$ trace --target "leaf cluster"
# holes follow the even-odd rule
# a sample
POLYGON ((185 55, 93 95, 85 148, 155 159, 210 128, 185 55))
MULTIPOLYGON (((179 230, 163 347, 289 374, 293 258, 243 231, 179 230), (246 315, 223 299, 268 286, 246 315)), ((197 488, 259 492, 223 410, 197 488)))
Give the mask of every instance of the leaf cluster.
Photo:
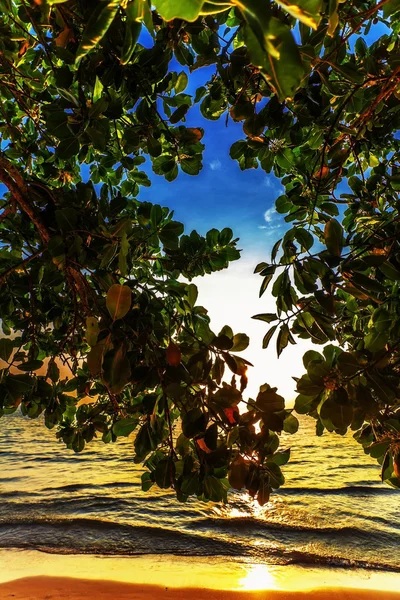
POLYGON ((399 370, 400 307, 399 198, 400 176, 398 131, 400 127, 399 1, 354 0, 350 5, 333 0, 212 0, 84 0, 0 0, 0 181, 8 188, 0 202, 0 317, 2 322, 0 395, 1 415, 20 409, 32 419, 43 413, 47 427, 57 427, 57 436, 78 453, 98 435, 107 443, 135 431, 135 460, 147 466, 142 488, 173 487, 181 501, 193 495, 206 500, 225 500, 229 488, 245 489, 263 505, 284 481, 280 468, 290 456, 279 448, 279 433, 297 431, 298 421, 275 390, 263 385, 256 399, 243 400, 248 362, 236 354, 246 349, 249 338, 227 326, 215 335, 205 309, 196 304, 197 291, 190 279, 222 269, 240 256, 232 231, 211 229, 206 235, 186 234, 169 209, 137 199, 141 186, 150 187, 147 166, 170 182, 180 174, 198 175, 202 167, 204 129, 185 125, 189 110, 197 104, 205 120, 227 119, 243 125, 243 137, 233 144, 229 153, 242 169, 259 168, 280 178, 285 191, 276 201, 276 210, 289 225, 283 237, 275 242, 270 260, 255 267, 262 279, 260 295, 272 288, 277 311, 254 316, 270 325, 263 340, 265 349, 275 336, 278 355, 299 337, 324 347, 321 354, 313 351, 304 356, 305 374, 297 381, 296 411, 316 418, 318 435, 325 429, 343 434, 350 426, 365 450, 382 464, 382 479, 399 488, 400 407, 399 370), (214 72, 193 90, 191 73, 206 66, 214 72), (385 25, 385 33, 368 46, 364 39, 377 22, 385 25))

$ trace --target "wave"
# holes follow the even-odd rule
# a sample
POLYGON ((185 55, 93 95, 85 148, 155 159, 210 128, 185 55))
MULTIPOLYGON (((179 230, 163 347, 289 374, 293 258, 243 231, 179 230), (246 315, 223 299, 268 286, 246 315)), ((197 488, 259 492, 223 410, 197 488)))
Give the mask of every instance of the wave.
MULTIPOLYGON (((52 554, 87 554, 111 556, 167 555, 202 557, 222 557, 251 558, 253 561, 277 565, 295 564, 302 566, 317 566, 335 568, 351 568, 386 571, 400 572, 399 562, 392 564, 387 561, 378 562, 342 556, 334 546, 329 547, 329 554, 307 552, 303 550, 287 549, 283 546, 268 546, 252 545, 234 539, 227 540, 159 527, 119 524, 115 522, 81 518, 67 519, 28 519, 22 518, 6 523, 0 523, 0 547, 21 550, 33 549, 52 554)), ((350 531, 354 528, 344 528, 350 531)))
POLYGON ((96 490, 106 488, 106 489, 119 487, 118 488, 124 487, 137 489, 139 484, 131 482, 110 482, 102 484, 83 483, 77 484, 70 484, 62 486, 50 487, 45 487, 40 490, 46 492, 72 492, 84 490, 96 490))
MULTIPOLYGON (((219 518, 207 517, 187 520, 181 522, 188 525, 188 529, 174 525, 167 514, 162 527, 145 525, 139 522, 132 524, 94 518, 78 517, 50 517, 44 516, 38 517, 25 516, 9 518, 2 516, 0 520, 0 547, 6 540, 13 541, 15 537, 35 543, 48 537, 56 545, 68 539, 74 547, 87 546, 88 552, 93 544, 100 544, 107 539, 111 546, 111 554, 115 552, 116 546, 120 542, 128 552, 136 550, 143 552, 149 547, 159 550, 155 553, 161 553, 175 544, 182 544, 184 549, 212 553, 218 552, 230 555, 237 553, 247 555, 251 548, 256 547, 252 542, 261 539, 287 545, 294 539, 301 543, 314 540, 341 548, 364 545, 371 549, 383 544, 398 549, 400 542, 400 535, 394 532, 380 532, 377 540, 376 531, 349 526, 335 527, 318 527, 277 522, 270 522, 252 517, 219 518)), ((163 516, 160 510, 160 521, 163 516)))
POLYGON ((79 518, 28 518, 22 517, 0 522, 0 548, 20 548, 51 549, 55 552, 85 554, 89 553, 111 555, 166 554, 205 556, 221 555, 225 556, 248 555, 236 542, 208 538, 201 535, 163 527, 124 524, 97 519, 79 518))
POLYGON ((290 487, 282 488, 279 492, 282 496, 289 495, 358 495, 362 496, 369 495, 392 495, 399 494, 399 491, 393 488, 372 486, 346 486, 338 488, 290 487))
MULTIPOLYGON (((327 538, 332 541, 337 537, 343 542, 344 540, 353 541, 373 541, 376 537, 376 530, 361 529, 353 526, 331 527, 324 527, 290 524, 289 523, 268 521, 245 516, 246 517, 222 518, 215 518, 209 517, 198 519, 192 523, 197 530, 236 531, 254 535, 259 535, 268 533, 273 534, 278 534, 281 540, 289 536, 294 537, 298 537, 327 538)), ((393 532, 389 532, 379 531, 380 541, 384 539, 389 542, 400 544, 400 535, 393 532)))
POLYGON ((389 563, 381 562, 348 559, 348 558, 337 556, 328 556, 298 551, 291 551, 285 554, 286 561, 285 564, 295 564, 301 566, 311 566, 337 568, 371 570, 400 573, 400 567, 389 563))

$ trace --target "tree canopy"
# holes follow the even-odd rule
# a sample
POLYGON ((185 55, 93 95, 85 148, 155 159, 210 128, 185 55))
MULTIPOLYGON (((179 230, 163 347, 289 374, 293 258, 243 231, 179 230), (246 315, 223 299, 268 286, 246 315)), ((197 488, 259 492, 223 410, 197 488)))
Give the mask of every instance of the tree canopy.
POLYGON ((291 0, 0 0, 0 179, 6 190, 0 205, 0 315, 3 334, 0 340, 0 415, 20 410, 32 419, 44 413, 44 421, 68 447, 79 453, 96 436, 108 443, 134 432, 134 461, 145 465, 143 487, 173 488, 181 502, 193 495, 205 500, 225 500, 230 487, 247 490, 262 506, 285 481, 280 467, 288 461, 290 452, 280 449, 280 433, 296 433, 299 423, 293 411, 315 418, 317 436, 326 429, 343 435, 350 427, 363 449, 382 464, 382 480, 400 488, 400 247, 399 242, 400 0, 291 0), (260 168, 279 177, 286 192, 276 199, 276 209, 289 225, 283 238, 275 242, 270 259, 255 267, 262 279, 260 297, 271 287, 277 311, 253 316, 267 325, 263 347, 275 339, 278 355, 298 337, 324 347, 304 354, 305 375, 298 379, 295 409, 287 409, 276 388, 264 385, 255 399, 245 398, 248 363, 242 354, 249 342, 246 333, 234 333, 229 325, 214 333, 206 309, 196 304, 197 290, 191 278, 223 269, 241 256, 231 229, 187 233, 168 208, 138 200, 140 188, 152 184, 140 165, 150 159, 154 173, 172 182, 182 172, 195 176, 202 169, 203 128, 185 126, 186 114, 197 103, 204 119, 243 122, 243 137, 231 145, 230 156, 243 169, 260 168), (213 73, 193 94, 186 91, 193 71, 207 66, 213 73), (370 44, 364 38, 375 33, 370 44))

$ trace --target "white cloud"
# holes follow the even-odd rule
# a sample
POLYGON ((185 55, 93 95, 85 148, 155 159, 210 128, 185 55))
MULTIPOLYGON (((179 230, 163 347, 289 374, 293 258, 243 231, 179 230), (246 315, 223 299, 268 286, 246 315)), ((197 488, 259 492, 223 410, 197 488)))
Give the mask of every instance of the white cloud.
POLYGON ((264 183, 265 187, 272 189, 275 188, 275 184, 274 183, 270 178, 268 175, 266 178, 265 176, 264 183))
POLYGON ((276 194, 282 194, 284 190, 284 189, 279 180, 270 175, 267 175, 264 179, 264 186, 269 189, 273 191, 276 194))
POLYGON ((257 227, 262 230, 267 229, 267 226, 262 225, 260 226, 257 227))
POLYGON ((275 312, 275 300, 270 293, 266 293, 259 300, 259 288, 262 280, 260 276, 253 273, 255 265, 267 258, 262 254, 252 255, 230 264, 228 269, 215 273, 210 276, 198 277, 194 282, 199 287, 199 304, 204 306, 208 309, 211 320, 211 328, 216 334, 224 325, 228 324, 233 328, 234 333, 245 332, 250 336, 251 342, 249 348, 243 352, 243 357, 253 363, 254 367, 248 369, 249 386, 244 395, 245 400, 249 397, 256 397, 260 385, 266 382, 273 386, 277 386, 280 393, 288 400, 289 407, 295 396, 296 383, 291 376, 301 376, 304 372, 302 357, 303 353, 311 347, 310 341, 296 338, 297 346, 288 345, 278 360, 276 353, 275 337, 266 351, 262 349, 262 340, 270 325, 251 318, 254 314, 270 312, 275 312))
POLYGON ((264 214, 264 216, 265 222, 270 223, 271 223, 276 213, 275 207, 270 207, 264 214))
POLYGON ((210 168, 214 171, 216 170, 220 170, 222 166, 220 160, 216 159, 209 163, 210 168))

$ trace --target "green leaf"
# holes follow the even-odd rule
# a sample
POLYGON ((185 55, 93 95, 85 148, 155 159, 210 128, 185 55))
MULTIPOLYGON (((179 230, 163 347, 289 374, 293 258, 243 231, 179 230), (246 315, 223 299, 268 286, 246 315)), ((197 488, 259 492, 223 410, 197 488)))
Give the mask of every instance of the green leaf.
POLYGON ((346 64, 342 65, 337 64, 336 62, 332 62, 331 65, 332 69, 334 70, 346 79, 354 83, 358 84, 362 84, 364 81, 364 76, 362 72, 351 66, 346 64))
POLYGON ((206 414, 202 412, 200 408, 194 408, 185 413, 182 418, 182 431, 186 438, 190 439, 200 434, 204 434, 206 430, 206 427, 208 419, 206 414))
POLYGON ((174 87, 175 93, 175 94, 179 94, 185 90, 188 84, 188 78, 187 74, 183 71, 178 74, 178 76, 174 87))
POLYGON ((322 0, 295 0, 295 2, 292 0, 275 0, 277 4, 281 6, 291 15, 309 27, 317 29, 321 19, 322 0))
POLYGON ((103 378, 110 392, 114 394, 119 394, 124 388, 129 381, 131 376, 131 370, 129 361, 126 355, 126 350, 123 344, 118 348, 110 352, 104 357, 103 364, 103 378))
POLYGON ((279 325, 275 325, 271 327, 264 336, 262 344, 263 349, 266 349, 268 346, 278 326, 279 325))
POLYGON ((31 360, 17 365, 17 367, 20 371, 24 371, 27 372, 39 370, 43 365, 43 361, 39 360, 31 360))
POLYGON ((144 472, 141 477, 142 491, 146 492, 149 491, 154 484, 155 483, 152 478, 152 474, 148 472, 144 472))
POLYGON ((324 358, 321 354, 316 351, 312 350, 308 350, 303 356, 303 363, 305 368, 307 369, 309 364, 311 361, 320 362, 324 362, 324 358))
MULTIPOLYGON (((265 41, 265 50, 260 44, 260 36, 257 37, 250 27, 246 26, 244 34, 247 47, 253 64, 266 72, 281 101, 293 97, 299 85, 304 73, 304 69, 298 47, 288 26, 283 23, 274 17, 268 20, 268 26, 263 30, 265 41)), ((260 9, 265 11, 265 7, 260 5, 260 9)))
POLYGON ((294 408, 295 410, 298 414, 305 414, 309 413, 312 408, 313 404, 313 398, 309 396, 306 396, 301 394, 296 397, 294 408))
POLYGON ((285 406, 285 402, 283 397, 276 393, 276 388, 271 388, 268 386, 261 386, 260 391, 257 396, 256 401, 256 406, 263 412, 269 414, 282 411, 285 406), (267 389, 263 388, 267 387, 267 389))
POLYGON ((267 462, 266 466, 269 472, 270 478, 270 484, 272 488, 277 489, 286 482, 280 468, 278 465, 272 462, 267 462))
POLYGON ((283 428, 285 432, 291 434, 295 434, 298 430, 299 426, 299 422, 297 418, 293 415, 289 415, 284 419, 283 424, 283 428))
POLYGON ((377 352, 383 349, 386 345, 388 341, 388 332, 380 332, 374 329, 372 332, 365 336, 364 340, 365 348, 371 352, 377 352))
POLYGON ((132 294, 130 288, 124 285, 114 284, 109 289, 107 293, 106 301, 106 305, 110 315, 114 322, 115 320, 121 319, 127 314, 130 309, 131 303, 131 298, 132 294))
POLYGON ((245 487, 247 477, 249 469, 248 463, 239 455, 231 464, 230 467, 228 480, 231 487, 235 489, 240 490, 245 487))
POLYGON ((387 332, 390 330, 393 323, 393 314, 384 308, 379 308, 374 311, 372 316, 372 320, 374 325, 375 330, 381 333, 387 332))
POLYGON ((154 229, 156 229, 163 219, 163 212, 161 206, 157 204, 155 204, 151 206, 150 217, 151 224, 152 224, 154 229))
POLYGON ((244 350, 248 347, 249 343, 249 338, 246 334, 240 333, 236 334, 233 338, 233 346, 229 349, 233 352, 240 352, 244 350))
POLYGON ((127 3, 126 12, 125 35, 124 42, 121 54, 120 62, 124 65, 128 63, 135 49, 141 30, 142 26, 140 21, 142 20, 144 11, 142 9, 144 8, 144 4, 143 0, 133 0, 127 3))
POLYGON ((338 10, 339 0, 329 0, 329 10, 328 17, 329 15, 328 23, 329 23, 327 31, 327 35, 331 37, 333 36, 339 23, 339 19, 338 10))
POLYGON ((25 394, 30 393, 32 389, 36 379, 28 375, 18 374, 16 375, 8 375, 5 380, 7 392, 14 401, 19 401, 25 394))
POLYGON ((222 0, 212 0, 208 1, 206 0, 204 3, 200 13, 202 15, 212 15, 227 11, 232 7, 232 3, 230 1, 222 0))
POLYGON ((247 143, 243 140, 239 140, 232 145, 230 149, 230 157, 233 159, 237 160, 244 154, 248 147, 247 143))
POLYGON ((198 472, 193 472, 188 475, 184 477, 181 485, 181 491, 188 496, 194 495, 198 493, 200 480, 198 472))
MULTIPOLYGON (((94 88, 93 91, 93 96, 92 100, 94 104, 100 100, 102 96, 102 94, 104 87, 100 79, 99 79, 97 75, 96 75, 94 88)), ((92 115, 91 111, 89 115, 92 115)))
POLYGON ((324 237, 325 243, 329 253, 333 256, 340 257, 343 247, 344 243, 343 234, 343 229, 339 222, 335 219, 330 219, 325 226, 324 233, 324 237))
MULTIPOLYGON (((89 116, 92 120, 96 119, 102 115, 107 109, 109 105, 107 99, 103 96, 96 100, 90 108, 89 112, 89 116)), ((102 135, 102 131, 98 131, 93 127, 88 127, 85 131, 91 130, 90 136, 92 140, 100 135, 102 135)), ((102 145, 105 146, 106 139, 102 145)), ((104 131, 103 136, 104 138, 104 131)))
MULTIPOLYGON (((169 119, 171 124, 175 124, 183 120, 190 107, 188 104, 183 104, 177 108, 172 114, 169 119)), ((181 166, 184 161, 189 159, 182 159, 181 162, 181 166)), ((190 157, 192 159, 196 157, 190 157)), ((198 173, 194 173, 192 174, 196 174, 198 173)), ((188 173, 191 174, 193 173, 188 173)))
POLYGON ((272 270, 272 272, 267 274, 264 278, 262 283, 260 287, 259 296, 260 297, 264 294, 266 290, 274 275, 275 270, 272 270))
POLYGON ((194 284, 189 284, 187 287, 187 295, 188 301, 192 309, 195 305, 198 297, 198 290, 196 285, 194 284))
POLYGON ((71 208, 64 208, 55 211, 56 220, 61 230, 65 232, 71 231, 76 228, 77 215, 75 210, 71 208))
POLYGON ((76 54, 75 62, 77 62, 95 47, 102 39, 116 16, 119 6, 119 0, 98 0, 96 5, 88 21, 84 31, 79 45, 76 54))
POLYGON ((79 101, 75 95, 73 94, 68 90, 62 88, 58 88, 58 91, 61 97, 65 99, 71 105, 77 108, 80 106, 79 101))
POLYGON ((285 323, 280 329, 277 338, 277 356, 279 357, 283 350, 283 349, 287 347, 289 340, 290 332, 287 323, 285 323))
POLYGON ((135 459, 135 463, 142 462, 151 451, 154 451, 157 445, 157 441, 151 431, 149 423, 145 423, 140 429, 135 439, 134 446, 136 454, 135 459))
POLYGON ((195 21, 198 17, 204 3, 204 0, 155 0, 154 4, 158 13, 167 21, 171 21, 176 18, 183 19, 190 22, 195 21))
POLYGON ((260 136, 263 132, 265 128, 265 124, 262 115, 254 114, 245 120, 243 126, 243 130, 246 135, 250 137, 256 137, 260 136))
POLYGON ((224 246, 230 243, 233 237, 233 233, 232 229, 227 227, 221 230, 218 237, 218 242, 220 246, 224 246))
POLYGON ((278 251, 282 242, 282 239, 279 239, 274 245, 271 251, 271 262, 274 262, 278 251))
POLYGON ((59 381, 60 375, 60 371, 55 361, 52 361, 48 370, 48 376, 54 384, 58 381, 59 381))
POLYGON ((12 353, 14 348, 14 344, 12 340, 7 338, 1 338, 0 341, 0 359, 6 362, 8 362, 9 359, 12 353))
POLYGON ((391 16, 398 12, 400 12, 400 0, 390 0, 382 7, 384 19, 385 18, 386 19, 391 16))
POLYGON ((297 228, 295 232, 295 238, 304 250, 308 250, 313 246, 314 240, 313 236, 305 229, 299 228, 297 228))
POLYGON ((213 339, 213 345, 220 350, 228 350, 232 349, 234 341, 229 336, 222 333, 221 333, 213 339))
POLYGON ((393 281, 399 281, 400 279, 400 271, 395 267, 388 261, 385 261, 384 263, 379 266, 379 270, 389 279, 393 281))
POLYGON ((85 335, 88 345, 92 347, 96 345, 97 341, 98 335, 100 331, 98 324, 97 318, 93 317, 86 317, 86 331, 85 335))
POLYGON ((56 156, 64 160, 68 160, 69 159, 77 156, 79 152, 80 148, 80 143, 78 137, 68 137, 62 140, 61 140, 56 149, 56 156))
POLYGON ((179 236, 183 233, 184 227, 182 223, 175 221, 171 221, 164 226, 158 235, 160 240, 165 247, 173 250, 179 248, 179 236))
POLYGON ((310 377, 308 375, 304 375, 297 381, 297 391, 303 396, 307 396, 311 398, 314 398, 320 394, 324 386, 318 385, 311 381, 310 377))
POLYGON ((283 466, 289 462, 291 452, 290 449, 286 449, 288 450, 281 450, 275 453, 270 460, 279 466, 283 466))
POLYGON ((154 138, 150 135, 147 140, 147 147, 149 154, 153 157, 157 157, 161 155, 162 151, 162 146, 159 140, 154 138))
POLYGON ((334 393, 330 398, 323 403, 320 409, 320 417, 323 422, 327 422, 326 424, 329 428, 329 422, 332 423, 335 429, 343 430, 351 424, 353 417, 353 409, 351 405, 347 404, 339 404, 334 401, 334 393))
POLYGON ((219 502, 225 498, 227 491, 220 479, 219 479, 214 476, 210 475, 206 475, 203 482, 203 492, 205 499, 215 502, 219 502))
POLYGON ((202 168, 202 160, 200 155, 197 156, 185 158, 181 160, 180 164, 182 171, 188 174, 193 176, 198 174, 202 168))
POLYGON ((261 314, 258 314, 251 317, 254 319, 264 321, 264 322, 269 323, 274 321, 278 319, 278 317, 276 314, 272 313, 265 313, 261 314))
POLYGON ((352 353, 348 352, 341 352, 338 357, 338 367, 341 373, 346 376, 352 376, 356 373, 359 372, 362 367, 356 357, 352 353))
POLYGON ((117 437, 124 436, 126 437, 130 435, 138 425, 138 419, 134 417, 124 418, 119 420, 114 423, 113 428, 113 432, 117 437))
POLYGON ((159 488, 163 489, 167 489, 171 487, 173 483, 175 475, 175 465, 173 460, 165 458, 159 461, 156 466, 154 474, 155 481, 159 488))

